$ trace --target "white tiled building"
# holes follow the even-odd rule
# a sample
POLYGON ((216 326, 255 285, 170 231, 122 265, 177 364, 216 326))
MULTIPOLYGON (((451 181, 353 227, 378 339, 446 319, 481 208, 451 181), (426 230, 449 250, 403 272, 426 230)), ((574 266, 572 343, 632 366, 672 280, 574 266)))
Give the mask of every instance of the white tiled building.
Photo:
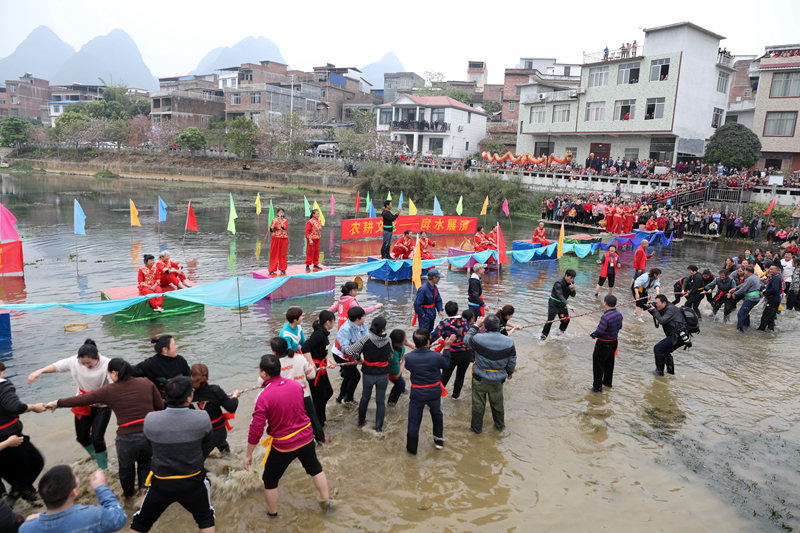
POLYGON ((388 133, 392 141, 400 142, 406 146, 408 151, 434 154, 458 158, 473 154, 479 150, 479 144, 486 134, 486 113, 447 96, 416 96, 401 94, 391 103, 381 105, 378 109, 377 126, 378 131, 388 133))
POLYGON ((517 153, 554 153, 560 157, 569 149, 581 165, 591 152, 600 157, 651 158, 675 162, 679 159, 694 159, 702 156, 706 141, 724 121, 732 72, 732 57, 719 53, 721 36, 688 22, 646 29, 644 45, 621 54, 604 52, 584 55, 580 86, 573 90, 548 92, 536 87, 522 93, 520 119, 526 119, 518 128, 517 153))

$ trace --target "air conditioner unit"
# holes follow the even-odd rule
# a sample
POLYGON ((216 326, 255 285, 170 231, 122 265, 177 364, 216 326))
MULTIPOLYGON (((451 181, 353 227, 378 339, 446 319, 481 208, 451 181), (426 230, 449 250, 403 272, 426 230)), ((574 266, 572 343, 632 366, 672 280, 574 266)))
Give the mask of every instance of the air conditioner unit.
POLYGON ((577 89, 577 94, 584 94, 586 93, 586 89, 582 87, 581 87, 577 89))
POLYGON ((547 94, 545 93, 539 93, 538 95, 538 99, 541 101, 545 101, 547 98, 547 94))
POLYGON ((464 128, 463 125, 459 125, 457 129, 458 132, 462 132, 464 128))
POLYGON ((578 94, 578 91, 576 90, 571 90, 569 94, 570 98, 576 98, 578 94))

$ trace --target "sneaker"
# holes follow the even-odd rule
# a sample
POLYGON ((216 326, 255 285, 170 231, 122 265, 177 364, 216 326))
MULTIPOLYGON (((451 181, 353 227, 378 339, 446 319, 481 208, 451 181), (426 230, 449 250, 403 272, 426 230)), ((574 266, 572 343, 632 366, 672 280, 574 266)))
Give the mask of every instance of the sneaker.
POLYGON ((275 275, 278 273, 275 271, 270 271, 269 270, 268 275, 275 275))
POLYGON ((313 269, 316 270, 322 270, 322 267, 321 266, 317 264, 318 265, 313 265, 313 269))
POLYGON ((457 401, 461 399, 460 396, 451 396, 452 400, 457 401))
POLYGON ((305 268, 305 272, 311 272, 311 270, 310 266, 307 265, 305 268))
POLYGON ((589 392, 598 393, 603 393, 602 388, 599 389, 592 386, 590 386, 586 388, 589 392))
POLYGON ((387 405, 389 408, 393 408, 396 407, 397 403, 395 402, 388 402, 387 405))
POLYGON ((653 375, 662 377, 664 376, 664 372, 656 369, 657 370, 652 371, 653 375))
POLYGON ((434 443, 435 448, 439 450, 443 449, 444 442, 444 438, 440 438, 434 437, 433 441, 434 443))
POLYGON ((281 275, 285 275, 287 274, 286 270, 281 270, 281 275))
POLYGON ((361 427, 365 426, 366 422, 366 420, 364 419, 359 419, 356 426, 361 427))
POLYGON ((339 396, 335 399, 335 401, 337 404, 341 404, 343 401, 343 397, 339 396))

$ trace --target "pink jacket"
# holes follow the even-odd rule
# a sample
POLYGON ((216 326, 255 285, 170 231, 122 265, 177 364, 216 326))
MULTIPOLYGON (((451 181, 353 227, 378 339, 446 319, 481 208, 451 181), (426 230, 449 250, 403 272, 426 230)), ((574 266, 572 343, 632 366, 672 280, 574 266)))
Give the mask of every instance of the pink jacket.
MULTIPOLYGON (((343 308, 348 309, 354 306, 360 306, 360 304, 356 301, 355 297, 348 295, 341 295, 339 300, 327 309, 332 312, 337 313, 340 303, 346 304, 343 308), (347 300, 352 300, 348 306, 347 304, 347 300)), ((370 306, 368 307, 363 307, 365 314, 369 314, 375 311, 378 308, 375 306, 370 306)))
POLYGON ((310 420, 306 414, 302 386, 294 380, 278 376, 266 380, 263 388, 256 400, 248 435, 248 444, 257 445, 263 436, 265 424, 267 427, 267 433, 275 438, 272 445, 277 451, 288 452, 300 448, 313 440, 313 431, 310 425, 310 420), (299 430, 297 434, 287 440, 279 440, 299 430))

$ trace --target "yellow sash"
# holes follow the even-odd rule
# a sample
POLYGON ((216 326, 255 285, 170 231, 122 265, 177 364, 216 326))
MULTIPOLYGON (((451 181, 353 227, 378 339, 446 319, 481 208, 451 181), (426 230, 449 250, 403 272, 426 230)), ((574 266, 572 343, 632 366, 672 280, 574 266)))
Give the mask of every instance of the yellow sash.
POLYGON ((161 476, 154 475, 153 471, 151 470, 148 475, 146 479, 145 486, 149 487, 151 483, 153 477, 164 480, 185 479, 190 478, 199 475, 203 470, 199 470, 196 472, 191 474, 185 475, 161 476))
POLYGON ((274 440, 287 440, 295 436, 311 426, 311 421, 309 423, 294 432, 282 437, 278 437, 268 436, 261 442, 261 446, 266 447, 267 449, 264 458, 262 462, 262 467, 264 467, 271 450, 272 446, 274 440))

